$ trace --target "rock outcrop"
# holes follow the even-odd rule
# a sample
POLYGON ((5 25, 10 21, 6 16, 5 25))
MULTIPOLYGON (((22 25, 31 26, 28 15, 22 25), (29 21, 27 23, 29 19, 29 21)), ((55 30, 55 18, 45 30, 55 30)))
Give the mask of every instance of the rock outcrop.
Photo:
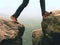
POLYGON ((41 45, 41 41, 43 36, 43 33, 41 29, 36 29, 38 30, 34 30, 32 33, 32 45, 41 45))
POLYGON ((13 45, 11 44, 15 45, 16 45, 16 43, 21 42, 19 44, 23 43, 22 42, 22 38, 25 28, 25 26, 19 23, 12 21, 11 21, 7 19, 0 18, 0 40, 1 44, 0 45, 4 45, 2 44, 7 45, 8 45, 9 42, 9 45, 13 45), (13 43, 15 42, 15 44, 13 43))
POLYGON ((59 44, 60 45, 60 15, 59 11, 53 11, 52 14, 44 18, 43 17, 42 26, 42 30, 46 37, 47 42, 49 43, 47 44, 54 45, 58 45, 59 44))
MULTIPOLYGON (((41 40, 40 42, 42 43, 38 45, 60 45, 60 11, 59 10, 57 11, 53 11, 51 12, 53 13, 48 16, 43 18, 43 20, 41 24, 42 28, 43 35, 44 35, 41 40)), ((35 40, 37 40, 36 38, 35 40)))

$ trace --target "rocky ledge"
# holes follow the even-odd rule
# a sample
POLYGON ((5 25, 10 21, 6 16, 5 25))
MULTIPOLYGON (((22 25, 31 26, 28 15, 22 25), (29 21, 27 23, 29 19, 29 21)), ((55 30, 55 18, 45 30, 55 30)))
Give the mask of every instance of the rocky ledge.
POLYGON ((8 20, 9 19, 0 18, 0 42, 1 44, 0 45, 13 45, 11 44, 15 45, 20 44, 22 45, 22 37, 24 33, 25 27, 23 24, 12 21, 8 20))
MULTIPOLYGON (((39 39, 39 40, 42 40, 40 41, 40 44, 38 44, 38 45, 60 45, 60 10, 57 10, 57 11, 52 11, 52 14, 49 15, 50 15, 44 18, 43 18, 41 25, 42 27, 43 36, 42 39, 39 39)), ((34 36, 34 40, 37 40, 37 38, 35 39, 35 36, 34 36)), ((36 32, 35 35, 37 34, 38 29, 36 32)), ((37 45, 36 43, 36 41, 35 42, 34 44, 37 45)), ((39 33, 40 35, 41 33, 39 33)), ((32 33, 33 36, 33 33, 32 33)), ((35 32, 35 31, 34 31, 35 32)), ((40 37, 40 36, 39 36, 40 37)), ((38 42, 39 42, 39 41, 38 42)))

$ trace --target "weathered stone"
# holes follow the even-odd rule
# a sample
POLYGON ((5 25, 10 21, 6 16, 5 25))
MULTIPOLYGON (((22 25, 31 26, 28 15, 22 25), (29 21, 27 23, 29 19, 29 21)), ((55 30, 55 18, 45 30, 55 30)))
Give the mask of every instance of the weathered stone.
POLYGON ((18 44, 19 45, 21 44, 22 45, 22 37, 24 33, 25 27, 25 26, 19 23, 12 21, 11 21, 7 19, 0 18, 0 40, 1 44, 0 45, 13 45, 11 44, 16 45, 18 44))
POLYGON ((42 23, 41 27, 42 25, 42 30, 38 31, 40 30, 33 31, 32 34, 32 41, 33 45, 60 45, 60 10, 55 11, 55 10, 51 12, 53 13, 48 16, 43 18, 41 25, 42 23), (38 34, 39 34, 39 35, 38 36, 38 34), (42 34, 43 34, 43 35, 42 36, 42 34))
POLYGON ((53 11, 52 14, 44 18, 43 17, 42 26, 42 30, 45 36, 44 35, 45 41, 46 43, 43 45, 60 45, 60 11, 53 11))
POLYGON ((41 41, 43 36, 43 34, 42 30, 38 29, 36 31, 35 29, 32 33, 32 45, 41 45, 41 41))

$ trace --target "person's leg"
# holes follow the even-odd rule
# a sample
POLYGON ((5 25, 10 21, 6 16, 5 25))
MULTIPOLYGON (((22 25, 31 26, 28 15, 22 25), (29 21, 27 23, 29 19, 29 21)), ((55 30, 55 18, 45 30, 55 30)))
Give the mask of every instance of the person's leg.
POLYGON ((27 5, 29 2, 29 0, 23 0, 23 2, 18 8, 15 13, 11 16, 11 20, 12 19, 17 21, 17 19, 20 14, 27 5))
POLYGON ((45 17, 51 14, 53 12, 50 12, 50 13, 46 11, 45 2, 45 0, 40 0, 41 10, 43 18, 44 17, 45 17))
POLYGON ((40 0, 40 2, 42 14, 43 16, 43 12, 44 14, 46 10, 45 5, 45 0, 40 0))

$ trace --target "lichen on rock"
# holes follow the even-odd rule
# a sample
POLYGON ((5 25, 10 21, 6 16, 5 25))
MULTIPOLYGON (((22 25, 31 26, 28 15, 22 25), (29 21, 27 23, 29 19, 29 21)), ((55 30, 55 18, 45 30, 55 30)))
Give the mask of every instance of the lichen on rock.
POLYGON ((43 17, 42 26, 42 30, 45 36, 47 41, 46 42, 51 45, 55 45, 59 44, 60 45, 60 11, 52 11, 52 14, 48 16, 47 15, 44 19, 43 17))
POLYGON ((41 23, 42 29, 40 32, 41 33, 37 33, 40 31, 38 30, 32 32, 33 38, 32 36, 33 45, 60 45, 60 10, 56 10, 51 12, 53 13, 48 16, 44 17, 41 23), (40 37, 42 36, 42 38, 40 37), (40 44, 39 42, 40 40, 40 44), (38 34, 40 35, 37 35, 38 34), (43 34, 44 35, 42 35, 42 34, 43 34), (37 37, 39 38, 36 38, 37 37))
POLYGON ((24 25, 23 25, 19 23, 17 25, 17 22, 11 21, 7 19, 0 18, 0 41, 4 40, 5 39, 13 39, 19 35, 21 37, 23 34, 25 29, 24 25))

